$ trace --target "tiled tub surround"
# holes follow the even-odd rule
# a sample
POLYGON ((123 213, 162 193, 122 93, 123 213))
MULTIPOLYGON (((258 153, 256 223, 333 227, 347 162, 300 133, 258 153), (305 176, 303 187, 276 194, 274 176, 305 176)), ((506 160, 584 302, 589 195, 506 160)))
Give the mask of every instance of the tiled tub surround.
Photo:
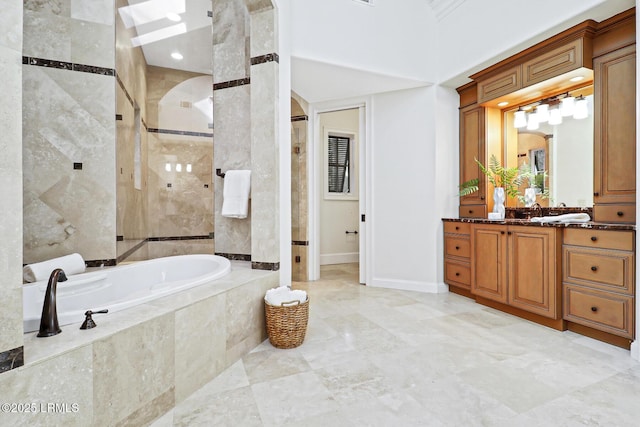
POLYGON ((36 338, 35 333, 25 335, 25 366, 0 375, 0 387, 3 391, 3 402, 66 403, 70 410, 64 413, 0 413, 0 425, 27 425, 31 426, 144 425, 166 412, 242 357, 266 338, 264 322, 263 299, 266 290, 278 285, 278 274, 250 269, 245 263, 233 263, 231 272, 223 278, 182 293, 144 304, 133 309, 94 317, 98 327, 90 330, 79 330, 80 323, 64 327, 61 334, 46 339, 36 338))
POLYGON ((0 376, 5 375, 4 371, 12 369, 22 365, 22 351, 23 337, 20 319, 22 300, 21 296, 23 239, 22 231, 23 217, 22 208, 23 204, 22 129, 22 67, 21 62, 23 38, 22 33, 23 22, 22 1, 3 2, 0 18, 0 65, 3 83, 2 90, 3 101, 0 105, 0 127, 2 131, 0 165, 0 178, 3 184, 2 199, 5 206, 0 224, 0 237, 2 241, 0 248, 0 276, 2 280, 0 284, 0 376))

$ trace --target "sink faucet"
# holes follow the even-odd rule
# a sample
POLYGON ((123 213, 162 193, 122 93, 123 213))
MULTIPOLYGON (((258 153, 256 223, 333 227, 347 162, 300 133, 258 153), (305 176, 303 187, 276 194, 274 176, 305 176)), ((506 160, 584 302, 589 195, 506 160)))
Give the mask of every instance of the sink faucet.
POLYGON ((535 202, 530 208, 533 214, 533 212, 535 212, 538 214, 534 216, 542 217, 543 216, 543 212, 542 207, 538 202, 535 202))
POLYGON ((61 332, 58 322, 56 303, 57 282, 62 282, 67 280, 66 275, 62 269, 58 268, 53 270, 50 276, 45 294, 45 296, 41 318, 40 329, 36 337, 48 337, 56 335, 61 332))

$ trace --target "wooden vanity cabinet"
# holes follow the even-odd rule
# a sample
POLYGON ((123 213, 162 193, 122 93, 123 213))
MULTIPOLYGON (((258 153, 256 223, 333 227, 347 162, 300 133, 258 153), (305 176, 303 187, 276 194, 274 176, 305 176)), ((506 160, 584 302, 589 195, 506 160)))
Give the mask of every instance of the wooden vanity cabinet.
POLYGON ((566 229, 564 233, 563 256, 563 316, 565 320, 625 338, 633 339, 634 335, 635 280, 634 231, 566 229))
POLYGON ((608 223, 635 223, 636 175, 636 142, 635 105, 636 53, 634 44, 605 54, 594 59, 594 124, 595 128, 594 141, 594 221, 608 223))
POLYGON ((458 222, 444 222, 444 233, 445 283, 456 288, 469 291, 471 286, 470 259, 470 224, 458 222))
POLYGON ((558 259, 560 239, 558 229, 551 227, 516 226, 481 224, 473 224, 471 235, 471 292, 476 295, 548 318, 560 319, 560 272, 557 260, 558 259))

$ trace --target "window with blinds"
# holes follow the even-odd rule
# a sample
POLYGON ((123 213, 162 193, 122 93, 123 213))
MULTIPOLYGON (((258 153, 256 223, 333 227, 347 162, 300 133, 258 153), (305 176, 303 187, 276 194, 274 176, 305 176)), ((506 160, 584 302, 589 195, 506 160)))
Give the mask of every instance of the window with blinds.
POLYGON ((328 189, 329 193, 350 193, 351 190, 350 185, 350 138, 338 136, 329 135, 328 140, 328 189))

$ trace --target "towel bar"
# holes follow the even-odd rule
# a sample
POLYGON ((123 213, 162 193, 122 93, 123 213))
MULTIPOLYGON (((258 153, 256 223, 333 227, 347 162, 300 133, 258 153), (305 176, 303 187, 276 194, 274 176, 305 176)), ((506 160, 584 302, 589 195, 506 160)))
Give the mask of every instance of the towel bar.
POLYGON ((358 231, 345 231, 345 234, 358 234, 358 231))

